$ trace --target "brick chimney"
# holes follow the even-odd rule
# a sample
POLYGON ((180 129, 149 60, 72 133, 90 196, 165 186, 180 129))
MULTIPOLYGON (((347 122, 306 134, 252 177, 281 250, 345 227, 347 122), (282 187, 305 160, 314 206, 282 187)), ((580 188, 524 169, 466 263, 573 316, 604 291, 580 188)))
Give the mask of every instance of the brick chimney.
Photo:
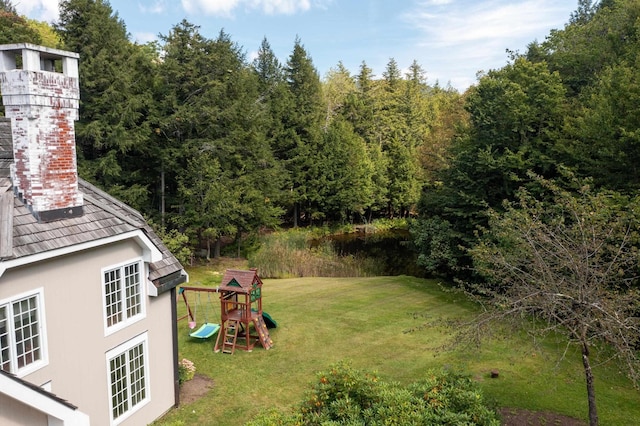
POLYGON ((48 222, 83 215, 83 198, 79 191, 76 159, 74 121, 78 119, 79 97, 78 70, 78 54, 26 43, 0 45, 0 88, 6 116, 11 119, 14 163, 11 169, 11 177, 15 193, 30 210, 39 222, 48 222))

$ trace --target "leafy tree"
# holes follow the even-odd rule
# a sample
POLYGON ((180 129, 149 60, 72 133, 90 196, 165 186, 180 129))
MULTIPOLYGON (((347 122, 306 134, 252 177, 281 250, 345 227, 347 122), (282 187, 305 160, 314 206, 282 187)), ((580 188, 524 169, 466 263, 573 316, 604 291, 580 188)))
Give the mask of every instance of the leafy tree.
POLYGON ((611 189, 628 193, 636 192, 640 187, 640 111, 638 106, 640 101, 640 78, 638 77, 637 66, 622 62, 602 71, 597 81, 589 88, 584 90, 582 108, 576 108, 572 118, 568 120, 568 132, 570 137, 565 146, 569 158, 582 175, 594 177, 596 184, 611 189))
POLYGON ((614 1, 602 1, 595 4, 589 1, 581 1, 569 24, 562 30, 554 30, 541 45, 533 44, 533 53, 530 48, 529 56, 537 60, 547 62, 550 69, 559 72, 571 96, 576 96, 586 87, 596 81, 601 71, 622 59, 627 59, 628 55, 637 56, 637 24, 640 13, 640 4, 634 0, 614 1))
MULTIPOLYGON (((25 18, 18 15, 15 7, 10 0, 0 0, 0 44, 27 43, 41 44, 41 39, 40 34, 30 26, 28 21, 25 18)), ((4 105, 0 104, 0 115, 4 115, 4 105)))
POLYGON ((556 142, 561 135, 565 110, 565 90, 559 75, 549 72, 544 63, 533 63, 518 57, 513 63, 500 70, 489 72, 468 95, 466 107, 469 113, 470 126, 455 140, 450 149, 451 165, 436 174, 436 181, 425 188, 420 205, 421 219, 430 223, 415 228, 414 234, 420 243, 420 262, 427 267, 435 265, 451 267, 452 259, 443 262, 440 254, 432 250, 441 245, 448 247, 447 253, 456 259, 453 271, 435 270, 430 272, 448 275, 458 275, 466 271, 471 262, 464 249, 475 244, 477 227, 487 225, 487 208, 501 209, 502 201, 512 199, 517 189, 529 182, 527 171, 532 170, 549 177, 556 177, 558 152, 556 142), (441 235, 417 235, 417 233, 447 231, 441 235))
POLYGON ((435 87, 430 95, 427 108, 431 109, 432 120, 428 125, 428 130, 424 137, 423 143, 418 146, 418 158, 424 178, 424 183, 433 184, 439 174, 450 165, 451 144, 468 124, 468 114, 464 107, 465 98, 453 89, 443 89, 435 87))
POLYGON ((18 15, 16 10, 11 1, 2 0, 0 3, 0 44, 27 43, 41 44, 42 40, 40 34, 29 23, 27 19, 18 15))
POLYGON ((595 5, 593 0, 579 0, 577 9, 573 12, 572 12, 569 23, 572 24, 586 24, 594 16, 597 9, 597 1, 595 5))
POLYGON ((331 68, 325 78, 323 85, 323 90, 325 102, 327 106, 327 110, 324 127, 328 127, 332 119, 344 109, 349 98, 353 96, 357 91, 355 79, 340 61, 336 68, 331 68))
POLYGON ((492 320, 517 322, 536 334, 554 333, 565 337, 569 345, 575 343, 581 350, 588 398, 590 424, 594 426, 598 424, 592 360, 600 352, 605 359, 610 354, 602 343, 612 346, 614 356, 622 361, 634 383, 640 378, 640 362, 637 351, 640 333, 640 298, 635 284, 638 270, 638 199, 627 199, 615 193, 592 191, 588 185, 582 186, 576 194, 561 189, 552 182, 537 178, 538 182, 546 189, 551 202, 543 202, 524 189, 519 192, 517 201, 507 204, 503 214, 492 210, 488 227, 479 244, 470 250, 476 269, 488 281, 477 288, 487 295, 493 308, 475 322, 478 327, 484 327, 492 320))
POLYGON ((61 38, 52 26, 48 23, 43 21, 39 21, 32 19, 27 19, 28 25, 35 31, 40 35, 40 40, 39 44, 48 47, 55 48, 59 48, 63 45, 61 38))

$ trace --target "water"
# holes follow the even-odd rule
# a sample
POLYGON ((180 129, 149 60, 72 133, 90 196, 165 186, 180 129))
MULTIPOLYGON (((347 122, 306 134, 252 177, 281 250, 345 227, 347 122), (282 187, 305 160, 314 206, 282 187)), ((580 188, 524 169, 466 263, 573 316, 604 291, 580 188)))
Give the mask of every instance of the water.
POLYGON ((327 238, 331 242, 335 252, 341 255, 350 255, 360 258, 372 258, 379 265, 384 275, 409 275, 419 277, 425 277, 425 271, 417 265, 417 254, 413 246, 409 232, 404 230, 394 230, 382 232, 370 233, 361 232, 333 235, 327 238))

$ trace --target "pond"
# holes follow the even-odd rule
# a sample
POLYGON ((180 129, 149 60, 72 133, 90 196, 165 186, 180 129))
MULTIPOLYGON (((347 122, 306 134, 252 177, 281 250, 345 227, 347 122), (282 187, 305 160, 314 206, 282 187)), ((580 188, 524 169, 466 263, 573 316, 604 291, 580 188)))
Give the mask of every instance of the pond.
POLYGON ((417 254, 412 243, 410 233, 405 230, 393 230, 373 233, 359 232, 333 235, 327 238, 331 243, 336 253, 340 255, 350 255, 360 258, 371 258, 379 265, 384 275, 409 275, 419 277, 425 277, 425 271, 417 265, 417 254))

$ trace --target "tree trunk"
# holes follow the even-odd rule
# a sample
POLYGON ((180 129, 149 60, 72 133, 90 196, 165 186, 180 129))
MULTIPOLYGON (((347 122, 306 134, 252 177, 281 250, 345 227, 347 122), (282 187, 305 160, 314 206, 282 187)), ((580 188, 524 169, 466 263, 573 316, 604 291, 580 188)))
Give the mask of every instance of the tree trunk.
POLYGON ((164 167, 163 165, 161 172, 161 186, 160 190, 161 192, 161 204, 160 208, 161 216, 161 224, 163 231, 165 227, 165 174, 164 167))
POLYGON ((214 259, 219 259, 221 255, 221 238, 217 238, 215 241, 214 246, 214 259))
POLYGON ((296 228, 298 227, 298 203, 294 203, 293 216, 293 227, 296 228))
POLYGON ((595 390, 594 383, 594 379, 589 359, 589 349, 587 341, 583 339, 582 344, 582 357, 586 380, 587 390, 588 395, 589 415, 589 422, 590 426, 598 426, 598 417, 596 403, 595 390))

